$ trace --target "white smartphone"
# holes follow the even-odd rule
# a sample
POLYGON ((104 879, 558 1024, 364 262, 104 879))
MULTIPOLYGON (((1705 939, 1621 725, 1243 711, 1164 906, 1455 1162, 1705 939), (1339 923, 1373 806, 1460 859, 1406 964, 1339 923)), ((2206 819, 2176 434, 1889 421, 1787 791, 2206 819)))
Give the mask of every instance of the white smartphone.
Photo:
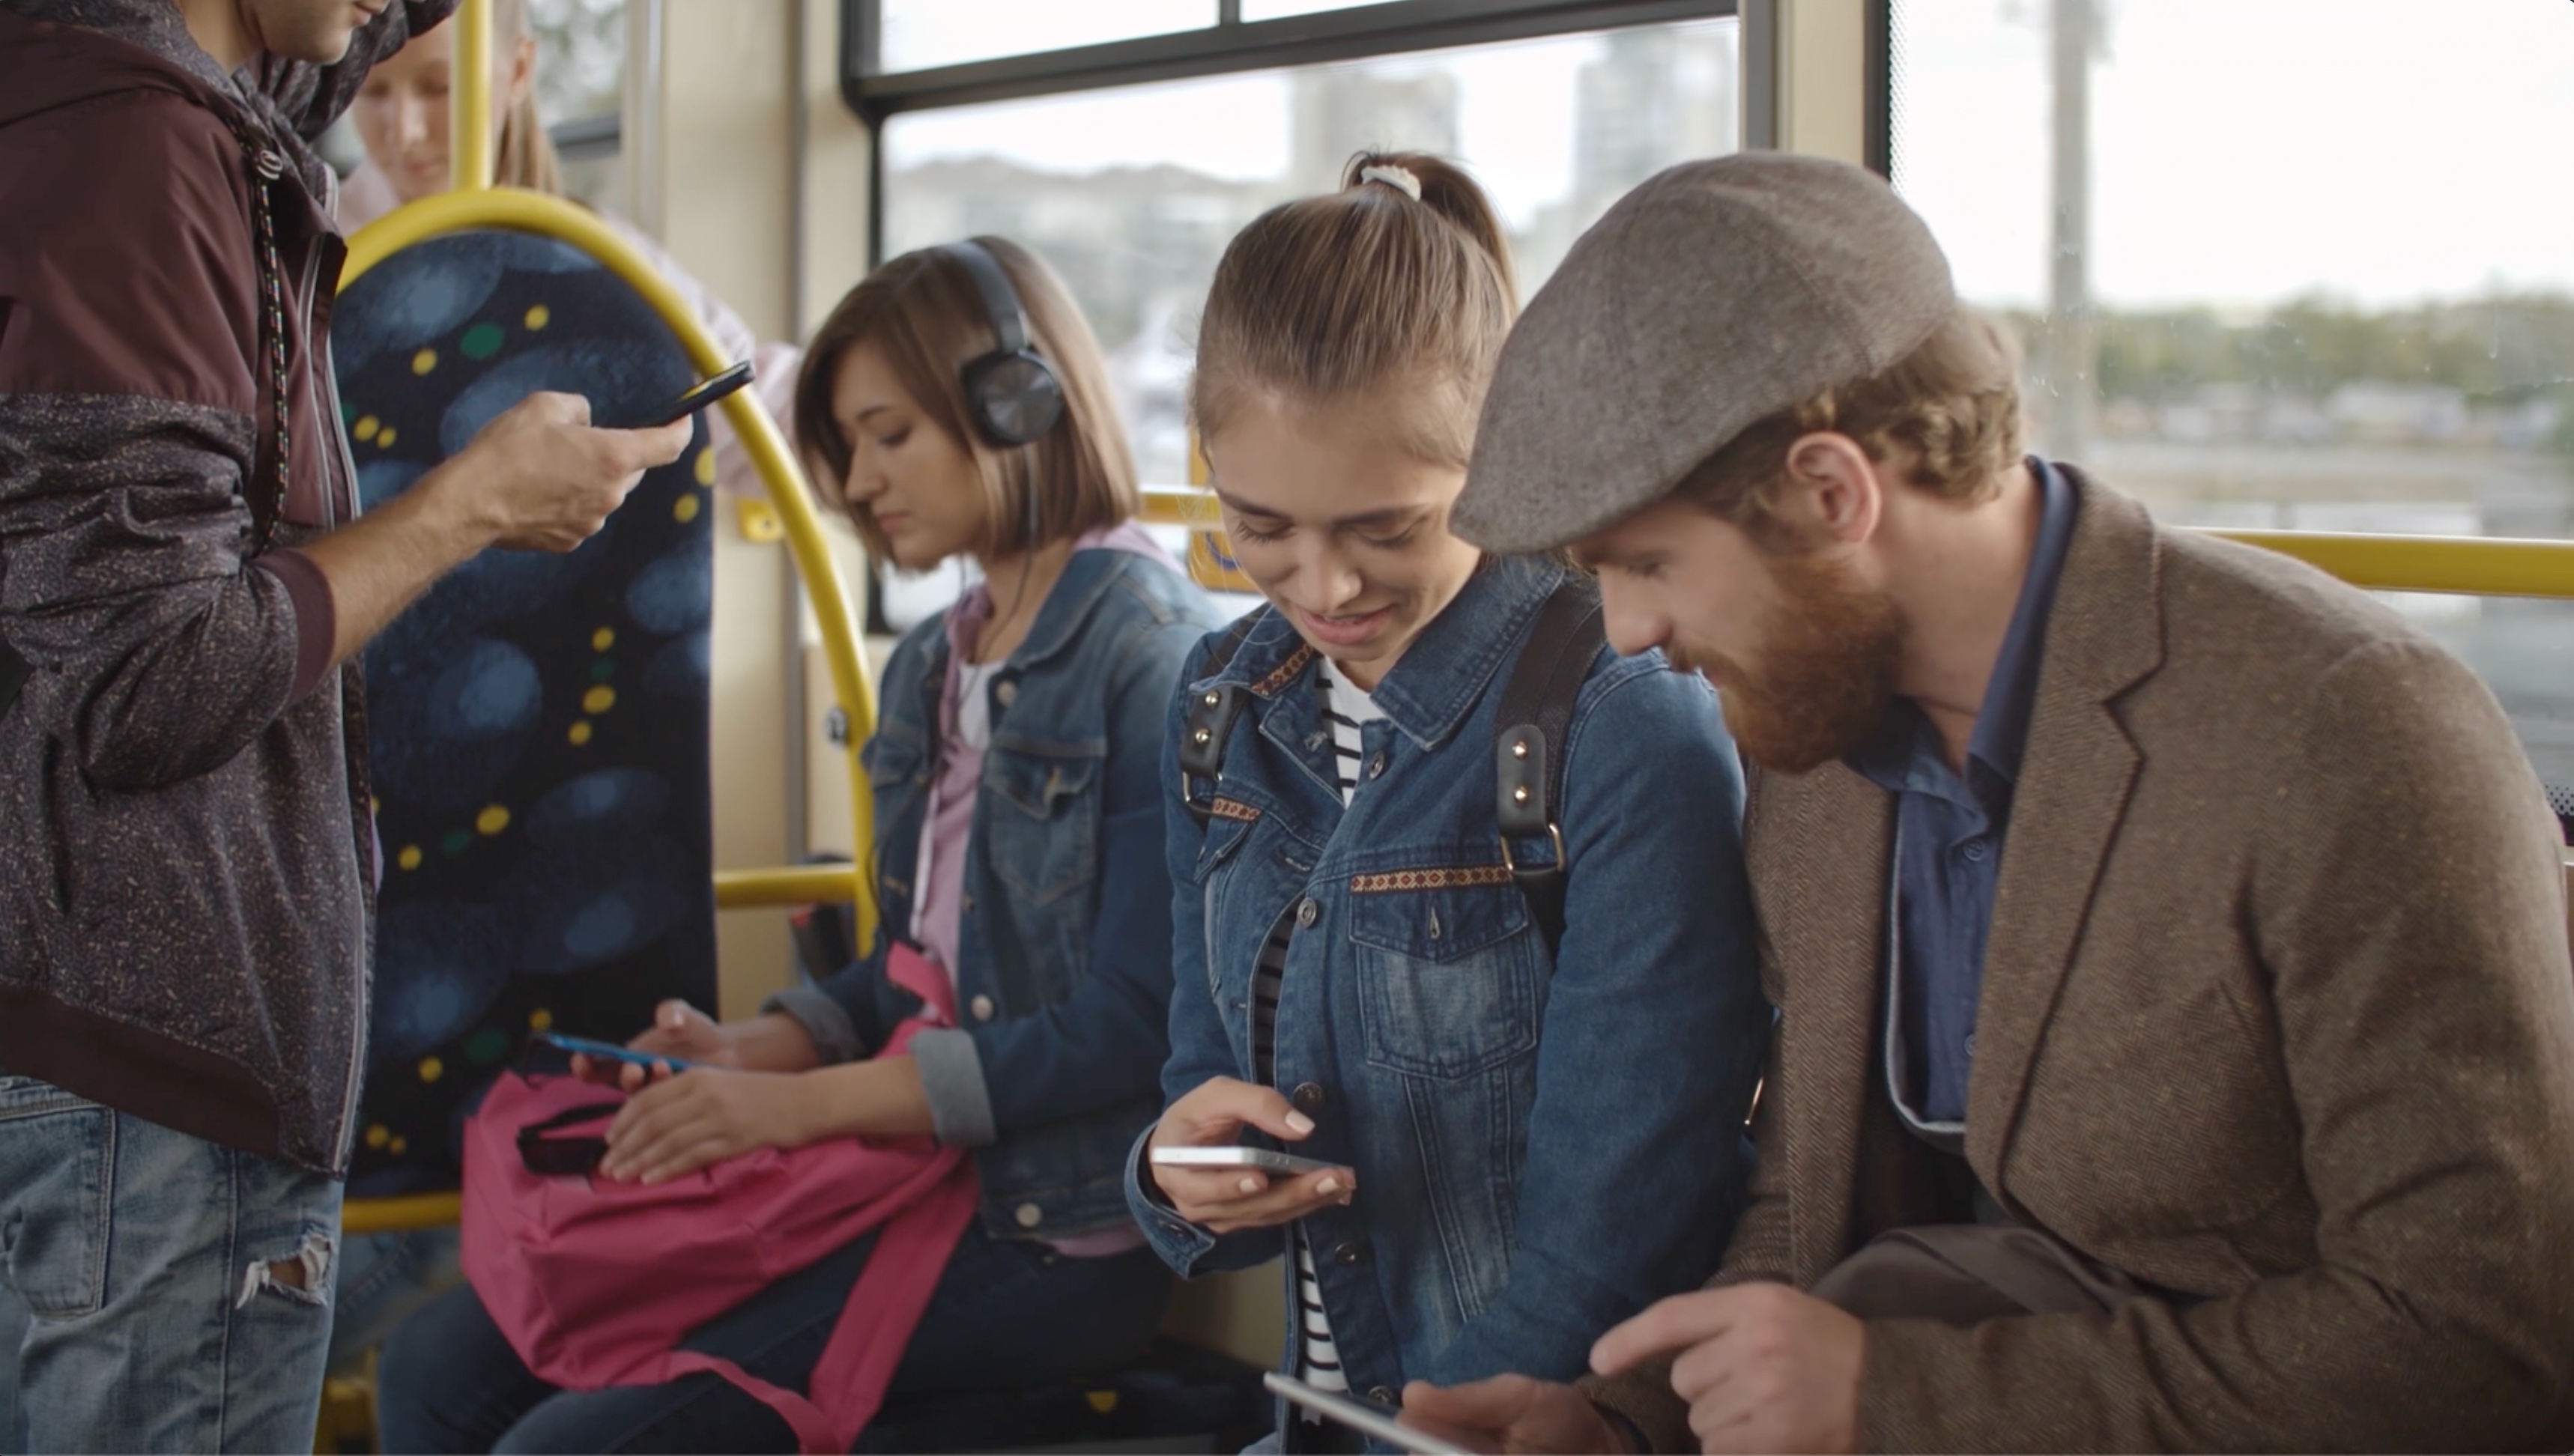
POLYGON ((1468 1450, 1418 1429, 1406 1426, 1378 1410, 1341 1396, 1324 1392, 1299 1379, 1273 1371, 1264 1374, 1264 1386, 1273 1393, 1375 1439, 1424 1456, 1469 1456, 1468 1450))
POLYGON ((1172 1146, 1153 1148, 1149 1160, 1156 1165, 1205 1169, 1248 1168, 1270 1173, 1292 1176, 1335 1169, 1343 1165, 1255 1147, 1229 1145, 1225 1146, 1172 1146))

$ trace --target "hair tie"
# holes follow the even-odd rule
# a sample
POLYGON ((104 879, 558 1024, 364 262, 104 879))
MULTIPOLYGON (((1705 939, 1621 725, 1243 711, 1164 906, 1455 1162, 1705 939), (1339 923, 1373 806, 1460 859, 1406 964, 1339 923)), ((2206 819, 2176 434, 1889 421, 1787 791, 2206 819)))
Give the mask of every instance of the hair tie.
POLYGON ((1421 183, 1416 175, 1408 169, 1393 165, 1372 165, 1362 169, 1359 175, 1360 184, 1379 183, 1399 191, 1417 202, 1422 196, 1421 183))

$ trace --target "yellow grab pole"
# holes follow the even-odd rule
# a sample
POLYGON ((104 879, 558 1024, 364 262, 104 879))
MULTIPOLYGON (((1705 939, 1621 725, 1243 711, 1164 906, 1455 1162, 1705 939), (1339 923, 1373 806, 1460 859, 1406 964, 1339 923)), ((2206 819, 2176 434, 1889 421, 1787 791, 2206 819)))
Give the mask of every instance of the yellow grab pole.
POLYGON ((465 0, 452 19, 455 37, 451 71, 451 187, 458 191, 481 191, 494 185, 496 145, 493 98, 492 0, 465 0))
POLYGON ((2543 540, 2374 535, 2302 532, 2225 530, 2212 533, 2297 558, 2358 587, 2380 590, 2574 600, 2574 543, 2543 540))

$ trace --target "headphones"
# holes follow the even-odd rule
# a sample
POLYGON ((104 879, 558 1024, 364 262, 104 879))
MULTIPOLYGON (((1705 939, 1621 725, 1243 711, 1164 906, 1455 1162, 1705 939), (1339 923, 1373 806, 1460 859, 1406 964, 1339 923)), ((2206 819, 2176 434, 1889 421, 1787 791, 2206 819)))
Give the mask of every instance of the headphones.
POLYGON ((962 371, 963 387, 973 422, 989 443, 1005 447, 1027 446, 1047 435, 1062 420, 1066 406, 1060 383, 1049 365, 1032 351, 1025 311, 1004 270, 989 252, 973 241, 943 244, 937 251, 961 265, 977 287, 998 347, 966 364, 962 371))
MULTIPOLYGON (((996 348, 962 366, 962 385, 973 424, 990 444, 1009 448, 1026 448, 1053 430, 1066 414, 1061 384, 1048 364, 1034 352, 1023 306, 999 261, 978 243, 968 240, 940 246, 939 252, 959 264, 973 281, 996 339, 996 348)), ((1031 458, 1023 488, 1026 500, 1020 542, 1032 548, 1039 536, 1039 499, 1031 458)))

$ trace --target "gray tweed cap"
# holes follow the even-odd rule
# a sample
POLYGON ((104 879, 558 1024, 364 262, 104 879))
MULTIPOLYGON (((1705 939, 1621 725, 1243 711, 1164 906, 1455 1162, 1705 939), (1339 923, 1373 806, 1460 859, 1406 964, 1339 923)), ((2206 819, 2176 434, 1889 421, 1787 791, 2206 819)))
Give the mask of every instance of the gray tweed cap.
POLYGON ((1750 152, 1673 167, 1638 186, 1581 238, 1524 313, 1503 350, 1483 411, 1468 483, 1452 517, 1456 534, 1494 553, 1548 550, 1591 534, 1660 499, 1696 466, 1751 424, 1831 388, 1880 373, 1923 345, 1957 306, 1947 262, 1924 223, 1878 176, 1842 162, 1775 152, 1750 152))

